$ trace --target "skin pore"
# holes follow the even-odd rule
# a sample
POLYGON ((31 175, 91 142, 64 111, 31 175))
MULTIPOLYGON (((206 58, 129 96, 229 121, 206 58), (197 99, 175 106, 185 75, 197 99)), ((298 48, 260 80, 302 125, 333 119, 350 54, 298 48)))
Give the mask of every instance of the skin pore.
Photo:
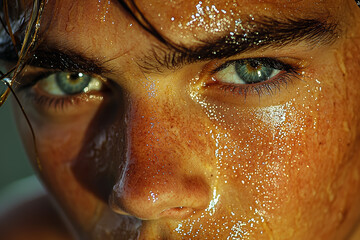
POLYGON ((134 1, 143 16, 170 45, 165 45, 142 27, 118 1, 86 0, 49 1, 44 11, 41 42, 30 64, 25 70, 17 92, 36 134, 37 159, 29 129, 19 109, 15 108, 19 127, 29 154, 41 178, 70 223, 75 236, 80 239, 349 239, 356 228, 360 212, 359 172, 360 168, 359 135, 359 88, 360 40, 359 12, 353 0, 316 0, 288 1, 284 0, 134 1), (57 91, 49 76, 60 71, 92 75, 95 85, 81 94, 65 95, 57 91), (235 66, 242 65, 252 72, 261 65, 278 70, 269 80, 248 84, 239 84, 235 66))

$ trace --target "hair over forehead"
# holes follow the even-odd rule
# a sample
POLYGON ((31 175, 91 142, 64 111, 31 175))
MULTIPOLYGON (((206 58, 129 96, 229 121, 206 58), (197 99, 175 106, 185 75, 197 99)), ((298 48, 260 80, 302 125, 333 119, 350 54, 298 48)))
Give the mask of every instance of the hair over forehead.
POLYGON ((0 59, 8 59, 12 55, 16 54, 16 50, 20 49, 25 36, 27 23, 28 23, 30 18, 33 1, 25 0, 0 0, 0 19, 1 23, 0 28, 0 59))

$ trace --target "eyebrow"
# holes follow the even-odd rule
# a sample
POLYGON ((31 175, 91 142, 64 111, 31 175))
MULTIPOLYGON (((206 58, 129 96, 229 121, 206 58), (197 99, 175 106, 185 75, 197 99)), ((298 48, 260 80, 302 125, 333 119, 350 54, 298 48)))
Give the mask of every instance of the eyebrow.
POLYGON ((54 48, 48 49, 49 48, 44 49, 40 47, 41 48, 36 49, 28 64, 32 66, 50 69, 55 69, 60 71, 79 72, 89 73, 96 74, 100 75, 110 71, 110 70, 104 67, 102 62, 92 58, 86 56, 86 55, 69 50, 63 50, 54 48))
POLYGON ((247 52, 267 48, 282 48, 288 46, 293 46, 304 42, 309 49, 333 44, 339 37, 340 33, 337 23, 316 19, 283 19, 279 20, 268 17, 264 17, 256 21, 244 22, 248 25, 255 26, 236 32, 229 32, 227 35, 218 37, 211 37, 200 41, 199 45, 190 47, 169 43, 165 48, 161 46, 154 46, 150 54, 141 59, 138 64, 146 71, 160 71, 163 66, 169 69, 175 69, 182 66, 182 65, 202 61, 217 59, 224 59, 247 52))
MULTIPOLYGON (((164 68, 173 70, 187 64, 203 61, 218 59, 224 59, 247 52, 258 50, 262 48, 281 48, 287 46, 296 45, 304 41, 309 48, 333 44, 339 37, 338 24, 316 19, 285 19, 279 20, 263 16, 262 20, 250 21, 252 28, 247 28, 243 31, 235 32, 229 32, 225 36, 213 37, 200 41, 200 44, 188 47, 174 44, 168 41, 167 44, 155 44, 150 52, 137 59, 137 63, 145 72, 161 72, 164 68)), ((38 49, 34 53, 30 60, 29 65, 63 71, 82 72, 97 74, 101 74, 113 71, 103 66, 103 63, 82 53, 56 47, 53 48, 41 47, 45 44, 40 44, 38 49)), ((7 49, 7 53, 0 53, 0 59, 16 61, 17 55, 11 57, 7 49)), ((249 22, 243 21, 249 26, 249 22)))
MULTIPOLYGON (((42 48, 42 45, 39 46, 32 54, 27 61, 27 65, 40 68, 51 69, 60 71, 75 72, 79 72, 95 74, 101 75, 112 70, 104 67, 102 62, 93 58, 87 56, 81 53, 66 49, 58 48, 57 47, 51 48, 42 48)), ((5 48, 2 52, 0 48, 0 59, 9 62, 16 63, 18 60, 18 56, 15 52, 5 48)), ((12 43, 8 43, 8 48, 13 49, 12 43)))

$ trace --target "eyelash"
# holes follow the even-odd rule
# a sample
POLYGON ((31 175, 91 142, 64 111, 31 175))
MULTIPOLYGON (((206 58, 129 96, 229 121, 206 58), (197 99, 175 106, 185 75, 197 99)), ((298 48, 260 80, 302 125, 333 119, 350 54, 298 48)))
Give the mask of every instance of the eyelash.
MULTIPOLYGON (((47 108, 59 109, 61 110, 71 105, 76 105, 82 102, 86 96, 92 95, 93 96, 97 94, 90 92, 85 92, 77 94, 72 95, 56 96, 49 96, 42 94, 37 93, 35 88, 38 83, 43 79, 50 76, 50 75, 58 73, 60 71, 49 69, 45 69, 38 73, 33 74, 25 75, 24 79, 27 79, 18 86, 18 91, 24 93, 24 97, 26 101, 31 101, 39 106, 47 108)), ((109 87, 107 87, 108 81, 103 81, 103 88, 100 92, 103 94, 109 91, 109 87)))
MULTIPOLYGON (((281 87, 296 79, 300 79, 301 74, 300 73, 301 69, 299 67, 288 64, 273 58, 245 58, 247 59, 233 60, 228 61, 211 71, 209 77, 213 80, 204 84, 205 88, 210 87, 216 87, 222 91, 246 97, 255 93, 259 96, 266 94, 270 95, 274 94, 276 90, 279 91, 281 87), (241 64, 250 63, 255 61, 265 67, 276 69, 282 71, 276 76, 262 82, 251 84, 234 84, 222 82, 214 78, 216 74, 236 63, 241 64)), ((25 97, 33 101, 40 106, 58 109, 62 109, 68 105, 79 104, 88 93, 82 93, 73 95, 61 96, 47 96, 36 93, 34 87, 39 81, 57 72, 58 71, 49 69, 41 72, 34 75, 26 76, 29 80, 22 84, 19 90, 25 90, 25 97)), ((104 84, 105 87, 103 92, 109 88, 104 84)))
POLYGON ((216 87, 224 92, 228 92, 246 97, 250 94, 256 93, 259 97, 265 94, 270 95, 274 94, 276 90, 279 91, 281 87, 291 82, 295 79, 301 80, 301 73, 302 69, 297 66, 291 65, 277 59, 271 58, 246 58, 248 59, 232 60, 227 62, 223 64, 215 69, 211 71, 212 81, 205 83, 205 87, 216 87), (276 76, 269 79, 265 81, 253 84, 239 84, 223 83, 213 76, 218 73, 236 63, 243 64, 255 61, 265 67, 268 67, 282 71, 276 76))

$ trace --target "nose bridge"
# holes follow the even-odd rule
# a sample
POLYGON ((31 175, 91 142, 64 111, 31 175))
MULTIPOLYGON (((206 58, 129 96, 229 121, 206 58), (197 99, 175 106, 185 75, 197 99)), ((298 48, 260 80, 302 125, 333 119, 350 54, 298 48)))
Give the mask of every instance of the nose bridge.
POLYGON ((110 202, 114 210, 121 213, 125 212, 142 219, 151 219, 163 217, 171 217, 180 218, 200 208, 206 207, 209 194, 209 186, 202 171, 188 169, 190 165, 193 165, 193 156, 187 147, 188 143, 188 139, 183 134, 183 128, 189 125, 175 107, 168 104, 144 104, 144 100, 132 102, 128 117, 127 138, 126 166, 119 179, 114 187, 110 202))
POLYGON ((174 148, 172 143, 176 142, 180 144, 177 125, 174 118, 170 116, 173 114, 165 111, 156 105, 157 108, 138 103, 132 104, 131 112, 129 116, 129 122, 127 130, 127 155, 128 159, 127 172, 127 178, 130 174, 133 176, 141 176, 142 180, 146 180, 148 177, 158 180, 157 184, 165 184, 161 182, 167 178, 163 176, 172 176, 180 165, 178 161, 174 161, 174 157, 180 150, 180 146, 174 148), (173 158, 169 156, 173 154, 173 158))

